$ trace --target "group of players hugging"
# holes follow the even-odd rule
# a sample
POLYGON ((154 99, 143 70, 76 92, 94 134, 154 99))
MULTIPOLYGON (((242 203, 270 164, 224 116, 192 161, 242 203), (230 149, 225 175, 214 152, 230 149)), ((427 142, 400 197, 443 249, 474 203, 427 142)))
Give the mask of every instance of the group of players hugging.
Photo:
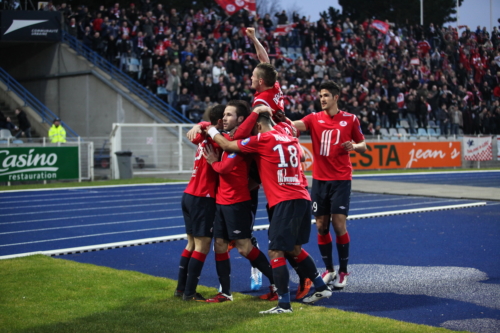
POLYGON ((363 153, 366 147, 358 119, 352 114, 339 110, 337 104, 340 88, 335 82, 327 81, 320 85, 320 103, 323 111, 310 114, 300 120, 292 122, 284 116, 283 99, 275 68, 271 65, 266 51, 255 35, 254 28, 246 28, 246 34, 253 42, 260 62, 253 71, 251 81, 255 92, 252 108, 244 101, 232 100, 225 105, 217 105, 209 111, 210 122, 202 122, 194 126, 187 134, 191 142, 198 145, 191 179, 183 195, 182 206, 188 242, 181 255, 177 286, 174 295, 184 300, 217 303, 234 300, 230 288, 230 248, 235 247, 242 256, 249 260, 252 267, 252 286, 260 287, 258 279, 263 275, 270 281, 270 292, 259 298, 278 302, 277 306, 259 313, 291 313, 288 261, 295 270, 300 280, 295 298, 309 304, 331 296, 333 288, 345 288, 347 281, 350 238, 346 226, 350 201, 352 170, 349 154, 353 151, 363 153), (195 291, 213 238, 217 273, 220 283, 219 294, 207 299, 195 291), (266 197, 269 226, 268 258, 260 251, 252 232, 257 209, 258 193, 262 185, 266 197), (310 131, 313 150, 313 181, 311 195, 308 190, 308 183, 303 171, 304 152, 297 139, 301 131, 310 131), (319 275, 314 259, 301 247, 309 241, 311 229, 311 211, 316 219, 319 251, 327 269, 319 275), (330 231, 330 224, 334 229, 340 266, 336 272, 333 263, 333 241, 330 231), (314 292, 306 297, 313 284, 314 292))

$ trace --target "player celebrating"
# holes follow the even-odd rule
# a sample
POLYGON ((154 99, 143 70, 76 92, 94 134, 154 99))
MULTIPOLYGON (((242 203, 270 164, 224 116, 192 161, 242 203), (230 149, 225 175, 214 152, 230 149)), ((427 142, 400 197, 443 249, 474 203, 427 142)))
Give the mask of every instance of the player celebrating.
POLYGON ((227 152, 241 152, 254 155, 264 187, 265 194, 270 208, 273 212, 269 230, 269 253, 274 279, 279 297, 278 306, 260 313, 288 313, 293 312, 290 302, 290 296, 288 287, 289 279, 289 272, 286 266, 285 253, 293 256, 301 269, 314 283, 316 289, 315 293, 303 301, 311 303, 323 298, 331 296, 331 291, 326 285, 317 271, 314 261, 306 251, 302 249, 302 244, 308 243, 311 225, 310 218, 311 201, 308 191, 302 186, 299 175, 300 153, 297 139, 279 132, 273 128, 268 114, 260 114, 255 127, 259 134, 240 141, 228 141, 212 126, 207 133, 227 152))
MULTIPOLYGON (((222 291, 206 302, 217 303, 233 300, 230 290, 230 273, 231 269, 229 260, 228 245, 229 241, 235 240, 235 246, 240 254, 246 258, 270 280, 271 285, 274 285, 272 270, 267 258, 258 248, 253 246, 251 241, 253 222, 253 215, 248 180, 250 159, 239 154, 228 154, 223 151, 220 163, 218 154, 209 149, 203 153, 208 162, 219 175, 219 183, 216 196, 216 215, 214 225, 214 233, 215 241, 214 246, 216 261, 216 267, 222 291)), ((230 132, 243 122, 250 112, 247 102, 236 100, 230 100, 225 108, 223 120, 223 127, 226 132, 230 132)), ((240 126, 238 136, 243 134, 244 126, 240 126)), ((261 112, 268 112, 268 108, 260 108, 261 112)), ((252 128, 245 132, 247 137, 250 133, 252 128)), ((224 134, 225 138, 230 139, 229 134, 224 134)), ((259 113, 259 107, 253 113, 259 113)), ((279 297, 275 294, 275 300, 279 297)))
MULTIPOLYGON (((276 123, 274 129, 285 133, 292 136, 297 136, 297 130, 291 124, 291 122, 285 122, 283 96, 279 83, 277 80, 278 74, 273 65, 270 64, 269 56, 263 46, 256 37, 254 28, 246 28, 246 34, 253 43, 260 63, 254 68, 251 79, 252 83, 251 87, 256 90, 252 106, 265 105, 269 107, 273 110, 273 121, 276 123)), ((296 294, 296 299, 300 299, 307 295, 310 289, 312 282, 298 268, 297 264, 291 256, 286 257, 299 276, 299 285, 296 294)), ((301 167, 300 172, 303 187, 307 187, 307 181, 301 167)))
MULTIPOLYGON (((196 153, 192 175, 189 183, 184 192, 182 200, 182 208, 185 224, 188 242, 181 256, 178 278, 178 284, 174 296, 179 297, 183 296, 183 300, 206 301, 204 297, 198 293, 196 293, 196 289, 206 257, 209 251, 212 238, 212 232, 215 214, 215 194, 218 176, 203 156, 203 152, 208 146, 212 146, 214 150, 219 151, 220 149, 212 140, 204 134, 200 133, 191 141, 199 146, 196 153)), ((225 105, 216 105, 210 112, 210 120, 212 125, 219 129, 223 129, 223 123, 222 119, 225 105)))
POLYGON ((312 191, 313 213, 316 218, 316 224, 318 232, 318 245, 327 270, 322 276, 325 283, 329 284, 333 282, 333 287, 344 288, 347 282, 350 238, 346 226, 346 220, 348 215, 350 200, 352 173, 352 167, 349 155, 352 150, 362 154, 366 149, 366 145, 357 116, 338 109, 340 87, 334 81, 327 81, 320 84, 320 100, 323 111, 308 115, 301 120, 294 121, 295 127, 300 131, 310 130, 313 149, 314 164, 313 169, 313 186, 312 191), (330 218, 336 235, 336 241, 339 260, 339 271, 337 275, 334 269, 332 254, 333 247, 330 231, 330 218))

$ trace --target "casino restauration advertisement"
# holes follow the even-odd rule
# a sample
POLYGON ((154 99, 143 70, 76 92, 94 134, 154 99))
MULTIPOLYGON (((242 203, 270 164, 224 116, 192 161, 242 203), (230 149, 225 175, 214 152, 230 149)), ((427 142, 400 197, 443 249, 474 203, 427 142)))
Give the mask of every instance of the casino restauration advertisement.
MULTIPOLYGON (((363 154, 351 152, 350 156, 353 169, 358 170, 381 169, 400 169, 423 168, 461 167, 462 163, 461 152, 461 142, 457 141, 449 142, 390 142, 367 142, 367 149, 363 154)), ((305 164, 308 172, 313 170, 313 151, 311 143, 301 143, 304 149, 306 160, 305 164)))
POLYGON ((79 179, 79 160, 78 147, 34 147, 26 148, 12 147, 14 148, 6 147, 0 148, 0 181, 38 181, 60 179, 79 179))

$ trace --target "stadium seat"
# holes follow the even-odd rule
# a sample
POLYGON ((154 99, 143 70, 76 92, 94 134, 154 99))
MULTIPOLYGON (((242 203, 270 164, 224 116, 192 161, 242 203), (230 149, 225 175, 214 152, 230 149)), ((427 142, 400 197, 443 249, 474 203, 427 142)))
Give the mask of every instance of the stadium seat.
POLYGON ((408 121, 404 120, 401 120, 400 123, 401 127, 408 129, 410 127, 408 121))
POLYGON ((438 134, 434 128, 429 128, 428 131, 428 135, 433 136, 438 136, 438 134))
POLYGON ((0 144, 8 144, 8 141, 6 140, 0 140, 0 144))
POLYGON ((16 139, 11 142, 14 144, 24 144, 24 142, 23 141, 19 139, 16 139))
POLYGON ((428 125, 429 128, 433 128, 437 127, 436 123, 432 120, 429 120, 428 125))
POLYGON ((1 129, 0 132, 0 138, 11 138, 13 137, 10 131, 11 130, 5 129, 1 129))
POLYGON ((421 140, 425 140, 423 141, 429 140, 429 137, 427 136, 420 136, 419 139, 421 140))
POLYGON ((444 136, 440 136, 439 135, 438 140, 446 140, 448 139, 444 136))
POLYGON ((417 134, 421 136, 427 136, 428 134, 425 128, 418 128, 418 132, 417 134))
POLYGON ((390 138, 389 136, 388 136, 382 136, 382 140, 386 141, 391 139, 390 138))
POLYGON ((409 140, 417 140, 417 137, 415 136, 411 136, 410 135, 409 140))
POLYGON ((380 131, 381 135, 385 136, 389 136, 390 135, 387 129, 385 128, 380 128, 380 131))
POLYGON ((391 136, 391 140, 394 141, 398 141, 399 139, 399 137, 397 136, 391 136))
POLYGON ((392 135, 398 135, 398 132, 396 128, 389 128, 389 134, 392 135))
POLYGON ((402 135, 406 135, 408 134, 406 130, 407 129, 400 127, 402 128, 398 128, 398 133, 402 135))

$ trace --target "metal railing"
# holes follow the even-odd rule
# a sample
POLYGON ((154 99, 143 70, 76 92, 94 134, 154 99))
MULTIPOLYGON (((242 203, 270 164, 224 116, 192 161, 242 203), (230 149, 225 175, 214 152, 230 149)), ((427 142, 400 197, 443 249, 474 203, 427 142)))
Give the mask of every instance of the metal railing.
MULTIPOLYGON (((7 86, 7 90, 13 92, 22 100, 24 104, 23 106, 27 106, 34 110, 43 120, 41 121, 52 125, 52 122, 57 116, 26 89, 9 74, 2 68, 0 66, 0 80, 7 86)), ((71 138, 76 138, 80 136, 65 123, 62 120, 61 123, 65 129, 68 137, 71 138)))
POLYGON ((63 30, 62 41, 68 45, 80 55, 84 57, 94 65, 106 73, 114 80, 118 82, 129 90, 133 94, 134 94, 140 98, 150 107, 155 109, 174 123, 193 123, 190 119, 186 117, 180 112, 165 102, 156 95, 137 82, 121 70, 99 55, 67 32, 63 30))

